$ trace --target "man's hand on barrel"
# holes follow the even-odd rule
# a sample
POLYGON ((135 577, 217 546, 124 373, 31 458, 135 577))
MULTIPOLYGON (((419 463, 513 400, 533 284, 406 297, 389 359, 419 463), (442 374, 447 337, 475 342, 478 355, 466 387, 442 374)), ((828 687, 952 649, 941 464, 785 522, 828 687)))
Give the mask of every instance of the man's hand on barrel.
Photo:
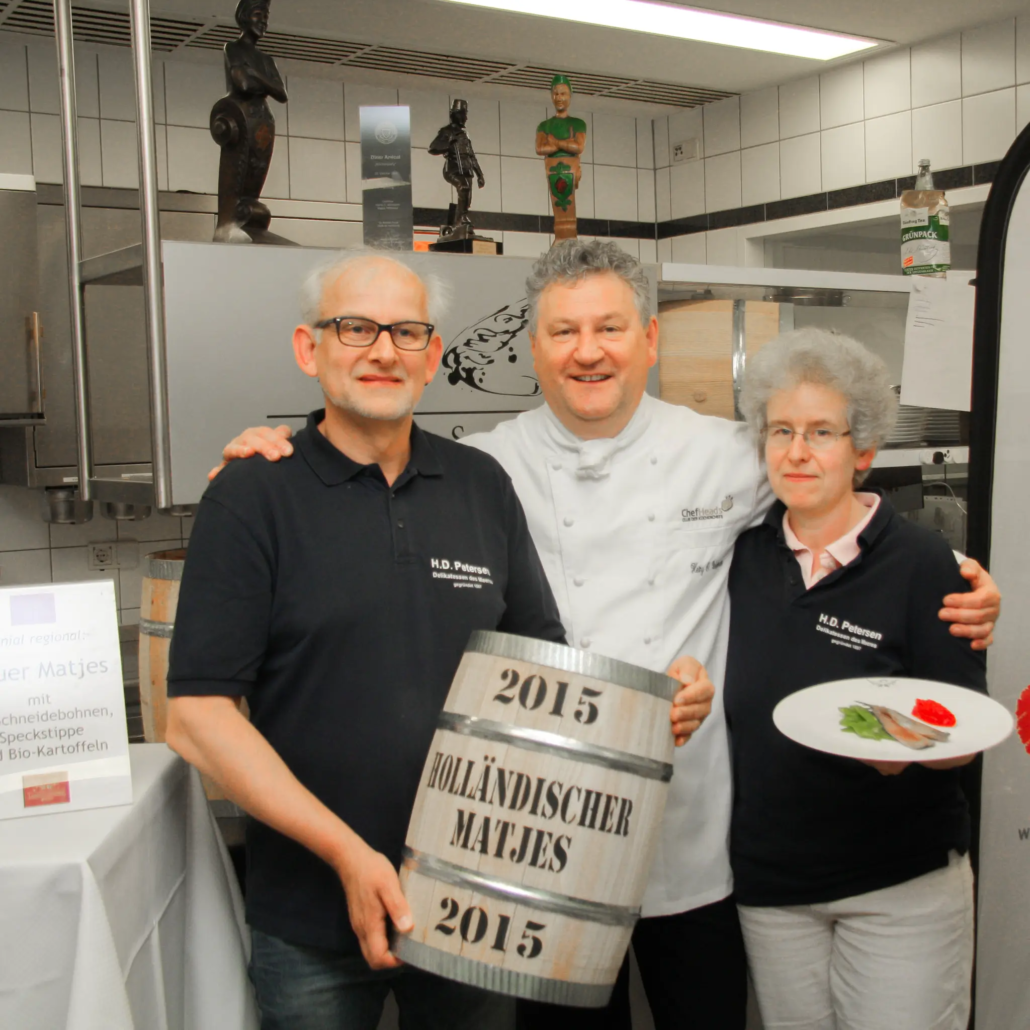
POLYGON ((359 841, 340 864, 338 870, 346 895, 351 924, 358 938, 364 958, 372 969, 394 968, 403 964, 390 952, 387 931, 387 921, 391 920, 400 933, 410 932, 415 927, 410 908, 402 892, 396 871, 387 857, 359 841))
POLYGON ((684 745, 698 729, 711 711, 714 689, 703 666, 695 659, 689 656, 682 656, 674 661, 667 671, 669 676, 680 681, 684 686, 674 697, 670 713, 670 719, 676 747, 684 745))
POLYGON ((293 430, 287 425, 281 425, 274 428, 265 426, 247 428, 224 447, 221 462, 208 473, 208 479, 213 480, 225 465, 232 460, 246 458, 258 454, 271 461, 278 461, 280 457, 293 455, 293 446, 289 440, 293 430))

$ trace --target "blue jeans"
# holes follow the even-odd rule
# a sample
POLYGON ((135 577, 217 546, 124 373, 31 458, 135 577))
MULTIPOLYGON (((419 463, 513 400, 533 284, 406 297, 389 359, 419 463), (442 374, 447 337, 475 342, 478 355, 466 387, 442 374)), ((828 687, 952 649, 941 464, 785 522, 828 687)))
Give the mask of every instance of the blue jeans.
POLYGON ((513 1002, 505 997, 450 981, 409 966, 388 970, 372 970, 362 957, 290 943, 252 929, 252 951, 249 971, 262 1015, 261 1030, 376 1030, 388 992, 394 991, 399 1011, 401 1030, 509 1030, 513 1023, 513 1002))

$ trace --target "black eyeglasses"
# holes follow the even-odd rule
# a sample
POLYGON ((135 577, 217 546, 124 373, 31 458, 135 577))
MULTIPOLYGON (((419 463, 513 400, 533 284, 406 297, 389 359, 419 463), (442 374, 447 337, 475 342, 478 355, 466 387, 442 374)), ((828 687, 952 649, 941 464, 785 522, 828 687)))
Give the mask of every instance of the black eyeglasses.
POLYGON ((420 351, 426 349, 433 335, 435 325, 413 321, 407 321, 390 324, 380 324, 364 318, 347 316, 339 316, 314 323, 315 329, 325 329, 331 325, 335 326, 339 341, 346 346, 361 348, 371 346, 383 331, 389 333, 395 347, 407 351, 420 351))

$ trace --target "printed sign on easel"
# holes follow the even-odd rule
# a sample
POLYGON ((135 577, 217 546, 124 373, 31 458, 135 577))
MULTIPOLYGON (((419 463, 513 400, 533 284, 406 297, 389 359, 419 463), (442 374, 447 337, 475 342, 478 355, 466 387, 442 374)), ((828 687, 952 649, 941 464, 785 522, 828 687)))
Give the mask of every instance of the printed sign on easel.
POLYGON ((0 819, 132 803, 132 790, 114 585, 109 580, 86 583, 54 584, 0 589, 0 819))

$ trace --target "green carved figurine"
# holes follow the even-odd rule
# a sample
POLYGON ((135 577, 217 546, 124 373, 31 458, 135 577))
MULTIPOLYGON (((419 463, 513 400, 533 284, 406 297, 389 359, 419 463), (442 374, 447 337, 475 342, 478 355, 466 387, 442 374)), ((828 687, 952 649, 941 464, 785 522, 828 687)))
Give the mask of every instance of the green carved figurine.
POLYGON ((545 167, 554 215, 554 234, 556 239, 573 238, 577 236, 575 193, 581 178, 580 156, 586 144, 586 122, 569 115, 572 93, 571 83, 567 76, 557 73, 552 80, 551 95, 556 114, 538 125, 536 140, 536 152, 545 158, 545 167))

